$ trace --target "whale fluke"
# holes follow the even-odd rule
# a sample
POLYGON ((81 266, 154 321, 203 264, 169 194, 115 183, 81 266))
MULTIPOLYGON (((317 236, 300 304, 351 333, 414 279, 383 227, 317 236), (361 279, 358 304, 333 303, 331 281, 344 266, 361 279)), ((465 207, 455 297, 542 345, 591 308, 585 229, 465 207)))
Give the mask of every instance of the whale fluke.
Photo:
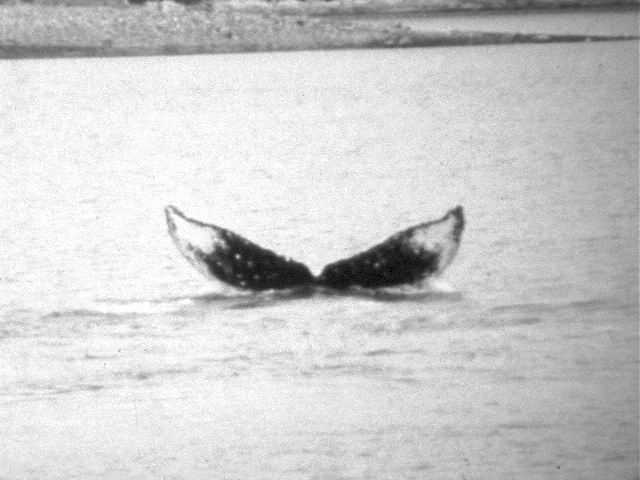
POLYGON ((205 223, 186 217, 177 207, 167 206, 165 210, 169 233, 178 249, 195 268, 209 278, 214 278, 238 288, 259 291, 263 290, 292 288, 312 283, 314 279, 308 268, 303 264, 277 254, 256 244, 233 232, 215 225, 205 223))
POLYGON ((359 254, 327 265, 317 279, 318 284, 340 289, 356 286, 367 288, 389 287, 420 282, 427 277, 441 274, 456 255, 464 225, 463 207, 459 206, 447 212, 445 216, 438 220, 417 225, 397 233, 382 242, 359 254))
POLYGON ((305 265, 266 249, 231 231, 215 225, 201 222, 188 217, 175 207, 169 205, 165 210, 169 233, 178 249, 193 266, 207 277, 216 279, 240 289, 259 290, 284 289, 311 285, 315 285, 337 289, 353 287, 376 288, 418 283, 428 277, 440 275, 452 261, 458 250, 465 222, 463 208, 458 206, 450 210, 441 219, 420 224, 399 232, 377 245, 359 254, 327 265, 318 277, 314 277, 305 265))

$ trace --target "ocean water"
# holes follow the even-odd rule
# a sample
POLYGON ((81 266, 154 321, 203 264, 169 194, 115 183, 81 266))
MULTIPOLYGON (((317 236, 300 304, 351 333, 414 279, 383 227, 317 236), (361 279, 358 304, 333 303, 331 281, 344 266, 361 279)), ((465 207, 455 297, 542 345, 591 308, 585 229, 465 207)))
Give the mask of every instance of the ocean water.
POLYGON ((138 58, 7 61, 0 63, 0 432, 0 478, 450 479, 638 479, 638 42, 138 58), (181 258, 167 234, 162 208, 170 202, 195 218, 222 225, 319 270, 324 264, 365 249, 401 228, 439 216, 456 204, 464 205, 468 223, 457 258, 437 284, 421 291, 242 295, 205 280, 181 258))

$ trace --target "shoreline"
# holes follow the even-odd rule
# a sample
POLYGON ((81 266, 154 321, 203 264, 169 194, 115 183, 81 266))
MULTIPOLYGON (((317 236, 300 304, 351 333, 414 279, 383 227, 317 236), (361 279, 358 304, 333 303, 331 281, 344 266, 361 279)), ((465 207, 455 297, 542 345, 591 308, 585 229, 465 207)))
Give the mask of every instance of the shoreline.
POLYGON ((219 54, 327 50, 409 48, 415 48, 522 44, 595 42, 636 40, 638 37, 594 37, 574 35, 542 35, 472 32, 454 32, 450 34, 419 34, 411 35, 406 39, 373 39, 361 42, 349 42, 308 45, 279 45, 272 48, 263 48, 253 45, 203 46, 175 45, 166 45, 158 47, 132 47, 120 48, 81 46, 43 45, 0 45, 0 60, 59 58, 127 57, 219 54))
POLYGON ((528 8, 513 6, 508 7, 474 6, 463 8, 451 8, 435 9, 425 8, 386 10, 375 10, 351 13, 345 12, 316 13, 312 16, 326 17, 363 18, 390 17, 395 19, 405 17, 420 18, 424 17, 435 18, 465 16, 477 16, 484 15, 488 16, 511 15, 522 15, 544 13, 589 12, 634 12, 640 10, 640 4, 631 4, 627 2, 612 4, 591 5, 587 4, 583 5, 561 4, 555 7, 547 6, 536 6, 528 8))
MULTIPOLYGON (((169 0, 141 6, 126 6, 0 5, 0 59, 138 56, 237 53, 245 52, 382 48, 404 48, 510 44, 636 40, 639 36, 612 36, 540 34, 466 31, 434 32, 415 31, 397 21, 397 14, 380 12, 375 16, 382 18, 390 16, 389 23, 370 25, 356 22, 358 17, 344 13, 337 15, 300 15, 267 10, 257 11, 248 10, 252 4, 239 8, 231 4, 207 4, 195 7, 186 7, 169 0)), ((457 14, 473 14, 457 10, 457 14)))
MULTIPOLYGON (((282 3, 276 3, 272 10, 284 14, 306 14, 312 16, 329 17, 388 16, 393 17, 406 15, 429 16, 439 16, 508 14, 568 11, 602 11, 606 10, 615 11, 636 11, 640 9, 640 1, 630 0, 557 0, 554 4, 549 0, 524 0, 518 5, 502 0, 482 0, 476 3, 470 3, 458 0, 400 0, 391 4, 388 0, 372 0, 366 3, 339 3, 332 1, 319 3, 311 0, 308 6, 301 7, 298 1, 290 2, 286 0, 281 0, 282 3)), ((263 8, 250 3, 245 6, 236 3, 238 9, 248 11, 259 11, 263 8)))

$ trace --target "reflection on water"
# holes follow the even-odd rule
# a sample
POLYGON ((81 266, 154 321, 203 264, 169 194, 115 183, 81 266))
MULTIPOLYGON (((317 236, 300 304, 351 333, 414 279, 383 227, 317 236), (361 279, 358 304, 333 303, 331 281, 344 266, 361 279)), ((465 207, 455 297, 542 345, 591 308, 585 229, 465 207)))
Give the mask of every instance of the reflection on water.
POLYGON ((593 44, 292 53, 193 57, 2 62, 0 145, 3 223, 0 227, 0 425, 6 442, 0 452, 0 476, 28 478, 301 478, 634 478, 637 474, 637 227, 637 104, 637 42, 593 44), (450 287, 428 291, 338 292, 317 290, 241 295, 204 280, 180 257, 167 235, 162 208, 175 202, 198 218, 223 225, 319 269, 329 261, 363 250, 401 228, 424 221, 461 202, 469 219, 458 256, 445 276, 450 287))

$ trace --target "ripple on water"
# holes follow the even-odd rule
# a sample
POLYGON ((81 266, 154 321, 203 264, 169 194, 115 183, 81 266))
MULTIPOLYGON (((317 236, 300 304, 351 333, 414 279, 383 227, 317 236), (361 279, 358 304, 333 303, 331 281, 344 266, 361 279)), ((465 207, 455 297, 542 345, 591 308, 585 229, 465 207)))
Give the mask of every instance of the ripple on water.
POLYGON ((440 331, 455 328, 456 325, 453 320, 427 315, 412 315, 405 318, 397 319, 384 319, 377 321, 356 322, 352 327, 355 332, 366 333, 372 335, 384 335, 388 334, 399 335, 424 331, 440 331))
POLYGON ((530 315, 542 315, 556 312, 564 310, 577 310, 587 312, 592 312, 610 308, 616 303, 606 298, 591 298, 593 299, 580 300, 557 303, 519 303, 500 305, 490 308, 490 313, 503 314, 508 313, 530 315))
POLYGON ((496 314, 507 313, 541 314, 554 311, 555 307, 553 305, 545 303, 515 303, 513 304, 500 305, 492 307, 489 311, 496 314))
POLYGON ((95 383, 78 383, 62 384, 40 383, 27 383, 18 385, 12 387, 10 393, 8 392, 5 394, 26 399, 31 398, 40 398, 43 396, 54 396, 85 392, 96 392, 104 389, 106 385, 95 383))
POLYGON ((515 314, 502 314, 489 317, 480 317, 468 323, 469 326, 478 328, 486 328, 491 329, 508 327, 529 326, 538 324, 543 321, 541 317, 537 316, 520 316, 514 313, 515 314))
POLYGON ((204 357, 200 358, 201 361, 209 363, 218 363, 222 364, 237 363, 239 362, 244 363, 252 363, 252 358, 246 355, 239 354, 237 355, 222 356, 208 357, 204 357))
POLYGON ((127 379, 139 381, 144 381, 160 377, 170 377, 199 372, 201 367, 195 366, 187 368, 177 367, 169 367, 153 369, 127 370, 121 370, 113 373, 113 378, 123 379, 127 379))
POLYGON ((381 349, 377 349, 364 352, 364 356, 372 357, 379 356, 393 355, 395 354, 402 353, 400 352, 389 349, 383 348, 381 349))

